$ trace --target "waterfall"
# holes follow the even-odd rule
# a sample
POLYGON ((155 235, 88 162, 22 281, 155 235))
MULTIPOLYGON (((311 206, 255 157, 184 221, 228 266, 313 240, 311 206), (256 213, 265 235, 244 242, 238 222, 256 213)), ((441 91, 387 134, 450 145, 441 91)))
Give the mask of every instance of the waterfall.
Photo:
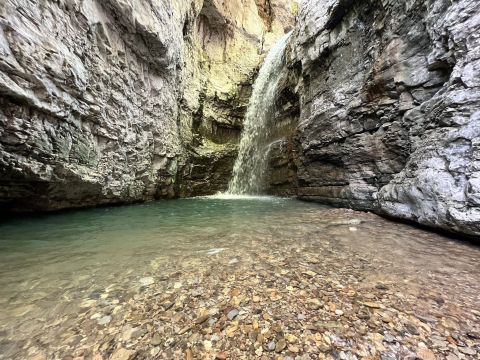
POLYGON ((264 178, 270 145, 269 140, 272 127, 271 121, 275 110, 275 103, 278 93, 277 89, 281 78, 283 67, 285 66, 284 51, 288 40, 291 33, 288 33, 277 42, 270 50, 266 57, 253 86, 253 90, 244 121, 238 156, 235 162, 233 172, 233 177, 229 184, 227 194, 259 194, 263 189, 264 178))

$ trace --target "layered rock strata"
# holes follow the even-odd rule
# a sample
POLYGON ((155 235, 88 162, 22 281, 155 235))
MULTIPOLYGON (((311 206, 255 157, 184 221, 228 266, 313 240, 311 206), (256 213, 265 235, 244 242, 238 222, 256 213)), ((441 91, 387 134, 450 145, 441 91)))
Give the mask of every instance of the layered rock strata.
POLYGON ((251 94, 251 88, 258 69, 270 47, 286 32, 293 29, 296 1, 288 0, 247 0, 221 1, 205 0, 202 7, 194 11, 194 16, 189 25, 193 30, 187 31, 186 42, 187 52, 185 69, 187 85, 180 105, 180 120, 183 139, 188 156, 179 173, 179 192, 180 196, 206 195, 225 190, 231 177, 244 117, 251 94))
POLYGON ((226 2, 211 0, 156 1, 148 0, 65 0, 53 2, 18 0, 8 0, 0 2, 0 208, 8 211, 45 210, 144 200, 212 192, 225 186, 234 156, 244 108, 248 100, 251 81, 265 51, 286 28, 294 25, 291 1, 270 1, 238 0, 226 2))
MULTIPOLYGON (((480 14, 477 0, 386 1, 312 0, 303 2, 289 60, 292 72, 300 72, 297 88, 301 110, 298 126, 291 136, 295 138, 295 146, 283 153, 285 158, 292 158, 297 169, 294 190, 301 198, 358 209, 371 210, 396 218, 414 221, 426 225, 472 235, 480 235, 480 81, 480 14)), ((277 192, 273 184, 271 191, 277 192)))
POLYGON ((177 126, 177 100, 181 93, 182 43, 176 40, 182 37, 181 17, 164 1, 77 1, 39 2, 16 0, 1 2, 0 7, 0 197, 2 208, 13 210, 41 210, 135 201, 149 198, 174 195, 172 185, 175 179, 177 162, 182 152, 177 126))

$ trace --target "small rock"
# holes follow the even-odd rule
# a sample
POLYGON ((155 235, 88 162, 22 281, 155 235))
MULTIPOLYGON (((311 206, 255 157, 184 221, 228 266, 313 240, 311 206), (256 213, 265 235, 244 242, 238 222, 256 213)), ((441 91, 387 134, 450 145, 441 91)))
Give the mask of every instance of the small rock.
POLYGON ((132 350, 128 350, 123 348, 119 348, 121 349, 118 349, 111 355, 110 360, 129 360, 133 358, 136 352, 132 350))
POLYGON ((221 352, 217 354, 215 358, 215 360, 226 360, 227 358, 227 354, 225 352, 221 352))
POLYGON ((238 316, 239 312, 237 309, 234 309, 230 311, 227 315, 227 317, 230 321, 234 319, 238 316))
POLYGON ((452 354, 448 355, 447 354, 446 360, 459 360, 459 359, 456 355, 452 354))
POLYGON ((376 289, 381 290, 387 290, 390 288, 386 285, 381 283, 377 284, 375 286, 376 289))
POLYGON ((275 342, 272 341, 270 342, 266 345, 266 350, 271 352, 275 350, 276 346, 275 342))
POLYGON ((425 323, 435 323, 439 321, 435 318, 431 316, 425 315, 416 314, 416 317, 420 320, 425 323))
POLYGON ((380 307, 380 305, 374 302, 362 302, 361 304, 365 306, 370 308, 379 309, 380 307))
POLYGON ((210 318, 210 315, 206 314, 208 315, 205 315, 201 316, 195 320, 195 324, 199 325, 200 324, 204 323, 206 321, 210 318))
POLYGON ((393 353, 391 352, 387 352, 389 353, 382 353, 380 356, 380 360, 397 360, 397 356, 393 353))
POLYGON ((464 354, 468 355, 472 355, 472 356, 477 354, 476 350, 473 349, 468 347, 458 347, 459 351, 463 353, 464 354))
POLYGON ((108 315, 109 316, 105 316, 98 319, 97 321, 99 325, 105 325, 111 322, 112 318, 112 317, 108 315))
POLYGON ((404 325, 406 329, 410 334, 415 335, 419 335, 418 328, 417 330, 416 326, 410 323, 405 323, 404 325))
POLYGON ((298 353, 300 351, 299 347, 298 347, 294 345, 289 345, 288 347, 288 351, 292 352, 293 353, 298 353))
POLYGON ((287 334, 286 337, 287 341, 292 344, 296 343, 298 340, 298 339, 295 335, 291 334, 287 334))
POLYGON ((187 325, 189 326, 186 326, 183 328, 179 330, 177 334, 180 335, 181 335, 189 331, 190 329, 191 331, 191 326, 187 325))
POLYGON ((418 348, 416 352, 418 358, 419 358, 423 360, 436 360, 436 357, 434 353, 430 350, 426 348, 418 348))
POLYGON ((153 277, 143 277, 145 278, 141 278, 139 281, 142 286, 149 286, 155 283, 155 281, 153 277))
POLYGON ((337 309, 336 304, 331 302, 326 305, 328 305, 328 309, 332 312, 335 312, 337 309))
POLYGON ((155 334, 154 335, 151 340, 151 345, 156 346, 160 345, 161 343, 161 338, 159 334, 157 333, 155 334))
POLYGON ((206 341, 203 341, 203 344, 206 351, 210 351, 212 348, 212 342, 208 340, 204 340, 206 341))
POLYGON ((285 340, 286 339, 282 338, 276 343, 275 348, 275 352, 280 353, 285 349, 287 345, 285 340))
POLYGON ((396 340, 394 336, 390 334, 388 334, 388 333, 384 335, 384 341, 390 343, 394 343, 396 340))

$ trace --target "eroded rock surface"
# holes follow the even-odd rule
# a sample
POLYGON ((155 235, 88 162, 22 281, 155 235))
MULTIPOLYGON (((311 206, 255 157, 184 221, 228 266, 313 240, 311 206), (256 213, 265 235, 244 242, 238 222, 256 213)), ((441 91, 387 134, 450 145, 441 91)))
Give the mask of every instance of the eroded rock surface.
POLYGON ((296 0, 249 0, 219 1, 209 0, 203 2, 203 6, 194 11, 194 21, 187 20, 187 26, 193 28, 186 37, 186 80, 187 84, 180 108, 180 119, 182 135, 188 155, 187 160, 180 170, 180 196, 212 194, 216 192, 225 190, 231 177, 244 117, 251 94, 251 88, 258 69, 270 47, 287 32, 293 28, 296 0))
POLYGON ((181 14, 173 10, 168 1, 82 1, 36 2, 15 0, 2 2, 0 6, 0 195, 2 207, 9 209, 32 210, 95 205, 105 203, 134 201, 161 196, 172 196, 177 161, 181 153, 181 144, 177 127, 177 99, 180 93, 182 58, 182 43, 176 40, 182 37, 181 14))
POLYGON ((480 235, 480 161, 480 93, 479 89, 480 17, 477 1, 467 0, 453 2, 444 0, 418 1, 311 1, 303 2, 293 43, 290 61, 292 72, 301 68, 298 86, 301 114, 295 135, 297 147, 283 153, 293 158, 297 168, 297 192, 302 198, 359 209, 371 210, 398 218, 472 235, 480 235))
POLYGON ((276 39, 293 26, 294 10, 291 0, 266 1, 242 0, 224 2, 213 0, 196 1, 108 0, 74 0, 51 2, 8 0, 0 3, 0 208, 8 210, 45 210, 211 193, 226 187, 236 154, 236 145, 254 74, 266 51, 276 39))

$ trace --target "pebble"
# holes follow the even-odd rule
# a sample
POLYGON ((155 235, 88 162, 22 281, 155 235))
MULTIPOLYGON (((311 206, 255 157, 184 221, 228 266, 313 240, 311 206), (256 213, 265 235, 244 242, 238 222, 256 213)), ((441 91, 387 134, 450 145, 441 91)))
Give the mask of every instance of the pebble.
POLYGON ((239 312, 237 309, 234 309, 228 312, 230 313, 227 314, 227 318, 230 320, 232 320, 236 318, 238 316, 239 312))
POLYGON ((149 286, 155 283, 155 281, 153 277, 144 277, 139 280, 139 283, 143 286, 149 286))
POLYGON ((284 338, 283 338, 279 340, 278 340, 275 346, 275 352, 280 353, 284 350, 287 346, 286 342, 284 338))
POLYGON ((288 347, 288 351, 292 352, 293 353, 298 353, 300 350, 298 346, 293 345, 289 345, 288 347))
POLYGON ((395 337, 390 334, 389 335, 388 333, 384 335, 384 341, 388 342, 389 343, 394 343, 396 341, 395 337))
POLYGON ((210 315, 206 314, 208 315, 205 315, 201 316, 194 321, 197 325, 201 324, 208 320, 210 317, 210 315))
POLYGON ((98 319, 97 321, 99 325, 105 325, 111 322, 112 318, 111 316, 107 315, 108 316, 104 316, 98 319))
POLYGON ((381 306, 377 303, 373 302, 363 302, 360 304, 362 304, 367 307, 377 309, 381 308, 379 307, 381 306))
POLYGON ((271 352, 275 350, 276 346, 276 343, 272 341, 270 342, 266 345, 266 350, 271 352))
POLYGON ((464 354, 468 355, 472 355, 472 356, 477 354, 477 351, 471 348, 465 347, 458 347, 459 351, 463 353, 464 354))
POLYGON ((212 348, 212 342, 208 340, 205 340, 203 343, 204 347, 206 351, 210 351, 212 348))
POLYGON ((118 349, 111 355, 110 360, 130 360, 133 356, 135 353, 135 351, 131 350, 123 349, 125 348, 121 348, 119 349, 118 349))
POLYGON ((157 332, 152 338, 150 343, 152 344, 150 345, 157 346, 161 344, 161 338, 159 334, 157 332))
POLYGON ((418 358, 424 360, 436 360, 436 357, 434 353, 430 350, 426 348, 418 348, 416 352, 418 358))
POLYGON ((459 360, 459 359, 456 355, 450 354, 446 356, 446 360, 459 360))

